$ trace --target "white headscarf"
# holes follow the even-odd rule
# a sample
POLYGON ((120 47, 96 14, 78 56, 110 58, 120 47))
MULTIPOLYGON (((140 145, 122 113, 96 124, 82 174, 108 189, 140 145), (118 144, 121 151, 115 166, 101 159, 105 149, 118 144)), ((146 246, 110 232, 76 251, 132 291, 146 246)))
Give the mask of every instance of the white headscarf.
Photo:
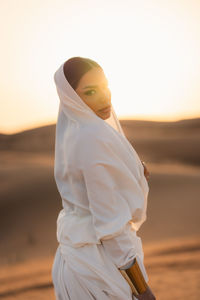
POLYGON ((54 175, 58 189, 62 199, 63 206, 65 207, 65 201, 85 209, 85 205, 81 204, 83 196, 77 192, 78 186, 73 185, 79 178, 71 177, 71 172, 77 175, 76 170, 81 171, 82 176, 79 180, 84 179, 85 184, 89 201, 89 207, 92 214, 96 237, 99 239, 106 236, 108 237, 121 228, 131 219, 133 223, 134 229, 138 230, 141 225, 146 219, 147 198, 149 189, 144 173, 144 169, 140 159, 135 150, 126 138, 112 105, 111 106, 111 116, 106 120, 101 119, 79 96, 71 86, 65 77, 63 69, 64 62, 54 74, 54 79, 60 102, 58 117, 56 127, 55 157, 54 166, 54 175))

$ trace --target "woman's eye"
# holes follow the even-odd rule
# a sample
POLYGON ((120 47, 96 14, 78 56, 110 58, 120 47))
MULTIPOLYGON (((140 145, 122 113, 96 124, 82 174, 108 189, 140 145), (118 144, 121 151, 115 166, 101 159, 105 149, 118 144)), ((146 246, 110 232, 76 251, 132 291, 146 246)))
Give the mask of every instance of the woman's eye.
POLYGON ((84 93, 87 95, 92 95, 96 93, 96 91, 94 90, 90 90, 84 93))

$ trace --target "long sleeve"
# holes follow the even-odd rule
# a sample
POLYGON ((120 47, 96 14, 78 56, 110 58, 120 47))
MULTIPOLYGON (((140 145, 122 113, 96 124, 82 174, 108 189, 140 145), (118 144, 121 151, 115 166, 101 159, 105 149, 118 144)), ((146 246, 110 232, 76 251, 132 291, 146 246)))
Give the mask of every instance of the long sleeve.
POLYGON ((102 240, 102 243, 106 251, 110 257, 110 258, 118 268, 129 268, 135 258, 137 258, 137 261, 139 265, 141 271, 147 283, 148 281, 148 275, 145 268, 143 261, 144 258, 143 253, 142 245, 140 237, 137 236, 136 233, 129 222, 125 225, 125 226, 122 231, 110 239, 102 240))
POLYGON ((120 267, 132 261, 134 257, 138 256, 139 264, 146 280, 147 276, 143 263, 143 255, 142 244, 140 239, 131 225, 135 222, 139 222, 144 218, 145 202, 145 196, 140 183, 140 178, 137 171, 137 166, 131 168, 106 144, 96 143, 91 148, 89 144, 87 148, 88 152, 86 155, 84 144, 81 149, 82 155, 86 159, 81 161, 82 173, 86 188, 89 204, 89 208, 92 216, 94 229, 96 236, 103 244, 107 252, 117 267, 120 267))

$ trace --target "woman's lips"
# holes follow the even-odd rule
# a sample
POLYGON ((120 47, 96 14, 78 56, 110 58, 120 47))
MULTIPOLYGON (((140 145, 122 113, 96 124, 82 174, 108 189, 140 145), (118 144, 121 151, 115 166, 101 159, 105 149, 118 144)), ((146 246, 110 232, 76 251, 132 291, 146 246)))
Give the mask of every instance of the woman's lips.
POLYGON ((100 110, 100 112, 109 112, 111 108, 111 106, 109 106, 104 109, 100 110))

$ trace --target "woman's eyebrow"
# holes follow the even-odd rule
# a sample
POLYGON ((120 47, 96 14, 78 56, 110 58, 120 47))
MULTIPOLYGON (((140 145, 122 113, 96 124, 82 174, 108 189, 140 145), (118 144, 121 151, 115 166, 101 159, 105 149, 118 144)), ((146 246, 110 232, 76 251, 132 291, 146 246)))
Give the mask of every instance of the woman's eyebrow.
MULTIPOLYGON (((87 86, 86 86, 82 89, 91 88, 97 88, 99 86, 97 85, 89 85, 87 86)), ((108 84, 108 81, 106 81, 106 84, 108 84)))
POLYGON ((90 86, 86 86, 82 89, 91 88, 95 88, 99 86, 95 85, 88 85, 90 86))

